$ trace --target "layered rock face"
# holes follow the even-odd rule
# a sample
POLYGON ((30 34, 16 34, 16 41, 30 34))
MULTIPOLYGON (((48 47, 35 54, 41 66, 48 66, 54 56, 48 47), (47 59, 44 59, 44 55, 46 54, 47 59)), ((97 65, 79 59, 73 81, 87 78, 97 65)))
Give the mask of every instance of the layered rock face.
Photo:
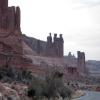
POLYGON ((13 7, 15 6, 9 7, 8 6, 8 0, 0 0, 0 66, 3 66, 9 62, 9 64, 19 64, 25 62, 21 59, 23 59, 22 54, 23 54, 22 43, 22 36, 20 28, 20 8, 18 7, 13 7))

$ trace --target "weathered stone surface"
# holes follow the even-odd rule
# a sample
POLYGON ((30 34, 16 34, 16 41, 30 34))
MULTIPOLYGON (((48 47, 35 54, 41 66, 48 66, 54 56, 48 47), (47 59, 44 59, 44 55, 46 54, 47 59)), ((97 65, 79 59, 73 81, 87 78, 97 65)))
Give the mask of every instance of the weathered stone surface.
POLYGON ((8 31, 11 32, 15 30, 15 29, 20 31, 20 9, 21 8, 17 7, 12 6, 14 7, 8 7, 8 0, 0 0, 0 30, 6 30, 8 33, 8 31))
POLYGON ((9 30, 12 32, 13 32, 15 28, 15 9, 17 9, 13 6, 14 7, 9 7, 8 10, 8 15, 10 16, 7 16, 7 30, 11 29, 9 30))
POLYGON ((15 90, 11 89, 8 84, 4 84, 0 83, 0 97, 1 99, 0 100, 20 100, 20 98, 18 94, 15 90), (7 85, 8 85, 8 86, 7 87, 7 85))
POLYGON ((19 83, 14 82, 10 84, 6 83, 1 83, 0 81, 0 100, 31 100, 31 99, 27 97, 27 89, 28 87, 26 85, 19 83))
POLYGON ((64 56, 63 45, 64 41, 62 36, 61 33, 58 39, 57 34, 54 35, 54 40, 52 40, 52 37, 50 32, 50 36, 47 37, 47 41, 42 41, 34 38, 28 37, 24 35, 23 34, 23 39, 24 41, 31 49, 37 53, 37 55, 45 56, 50 57, 63 57, 64 56))
POLYGON ((20 67, 26 64, 28 64, 28 60, 29 61, 27 58, 23 57, 23 51, 22 40, 22 36, 20 28, 20 8, 18 7, 11 6, 13 7, 8 7, 8 0, 0 0, 0 67, 3 66, 9 65, 10 66, 20 66, 20 67))
POLYGON ((41 40, 39 40, 35 38, 29 37, 25 35, 23 35, 22 38, 23 40, 33 51, 37 53, 37 55, 43 55, 44 52, 46 47, 46 42, 41 40), (39 50, 39 48, 40 48, 40 49, 39 50))
POLYGON ((21 39, 20 24, 20 9, 18 6, 17 8, 13 7, 8 7, 8 0, 0 0, 0 44, 2 44, 2 49, 3 53, 5 51, 3 50, 5 46, 3 46, 5 43, 6 47, 9 46, 11 48, 13 49, 9 51, 11 52, 15 52, 19 54, 22 54, 22 48, 21 39))
POLYGON ((1 10, 0 11, 4 13, 7 9, 8 7, 8 0, 0 0, 0 6, 1 10))
POLYGON ((64 52, 63 49, 63 45, 64 41, 61 33, 59 38, 58 39, 57 34, 54 34, 54 38, 52 42, 52 37, 50 32, 50 36, 47 37, 46 50, 46 55, 45 53, 46 56, 59 57, 63 57, 64 56, 63 53, 64 52))
POLYGON ((16 7, 15 20, 15 24, 16 30, 20 30, 20 8, 18 7, 16 7))
POLYGON ((78 51, 77 53, 78 57, 77 60, 78 68, 80 72, 86 73, 86 68, 85 57, 85 53, 83 52, 78 51))

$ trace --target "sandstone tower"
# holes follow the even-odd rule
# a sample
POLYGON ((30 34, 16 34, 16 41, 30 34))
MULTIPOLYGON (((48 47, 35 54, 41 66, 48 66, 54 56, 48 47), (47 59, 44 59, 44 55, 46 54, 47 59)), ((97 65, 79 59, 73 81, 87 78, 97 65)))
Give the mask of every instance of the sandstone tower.
POLYGON ((9 7, 8 6, 8 0, 0 0, 0 31, 4 32, 4 31, 8 32, 12 32, 16 30, 19 31, 20 31, 20 8, 18 7, 13 7, 15 6, 9 7))
POLYGON ((53 41, 52 39, 51 32, 50 34, 47 38, 46 51, 46 56, 57 57, 63 57, 63 45, 64 41, 61 33, 58 38, 56 33, 55 35, 54 33, 53 41))
POLYGON ((85 53, 83 52, 78 51, 77 54, 78 55, 77 62, 79 71, 83 73, 86 73, 86 68, 85 57, 85 53))
POLYGON ((4 64, 5 62, 5 60, 8 54, 10 56, 11 54, 14 58, 14 55, 17 55, 14 59, 13 60, 15 59, 16 64, 17 62, 17 60, 16 60, 19 56, 18 55, 23 55, 22 54, 22 43, 21 38, 22 34, 21 36, 20 23, 20 8, 18 7, 13 7, 15 6, 9 7, 8 6, 8 0, 0 0, 0 64, 4 64))

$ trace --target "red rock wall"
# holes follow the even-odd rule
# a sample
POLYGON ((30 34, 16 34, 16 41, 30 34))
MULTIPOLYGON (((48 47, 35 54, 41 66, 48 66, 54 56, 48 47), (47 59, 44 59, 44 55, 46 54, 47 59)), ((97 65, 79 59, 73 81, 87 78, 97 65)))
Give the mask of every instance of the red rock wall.
POLYGON ((10 59, 9 63, 12 64, 19 65, 24 63, 23 55, 22 40, 22 36, 20 28, 20 8, 18 7, 8 7, 8 0, 0 0, 0 66, 7 65, 5 64, 9 61, 6 60, 10 59))

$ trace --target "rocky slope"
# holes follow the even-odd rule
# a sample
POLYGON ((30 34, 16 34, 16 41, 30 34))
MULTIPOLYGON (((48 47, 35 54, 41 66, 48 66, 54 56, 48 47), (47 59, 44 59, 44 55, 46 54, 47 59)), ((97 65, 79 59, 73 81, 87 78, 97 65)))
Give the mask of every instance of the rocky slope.
MULTIPOLYGON (((42 53, 45 49, 46 47, 46 42, 32 37, 29 37, 23 34, 22 36, 23 40, 33 51, 37 53, 38 52, 38 46, 37 45, 39 44, 41 48, 40 47, 42 53)), ((39 54, 37 54, 37 55, 38 55, 39 54)))
POLYGON ((15 83, 17 84, 13 83, 11 84, 5 83, 1 83, 0 81, 0 100, 30 100, 26 95, 27 88, 28 87, 23 84, 19 84, 15 83))

